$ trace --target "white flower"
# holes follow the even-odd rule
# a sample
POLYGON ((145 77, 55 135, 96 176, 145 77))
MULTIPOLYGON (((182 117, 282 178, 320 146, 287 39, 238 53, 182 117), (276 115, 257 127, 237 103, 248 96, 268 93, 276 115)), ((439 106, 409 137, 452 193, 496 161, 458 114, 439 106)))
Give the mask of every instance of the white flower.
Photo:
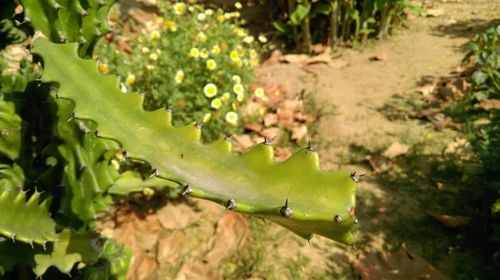
POLYGON ((236 94, 237 96, 237 101, 242 102, 244 100, 245 96, 245 94, 241 92, 242 93, 238 93, 236 94))
POLYGON ((160 38, 160 32, 155 30, 156 31, 154 31, 150 34, 150 38, 153 40, 156 40, 160 38))
POLYGON ((261 43, 267 43, 267 41, 268 41, 266 37, 262 35, 260 35, 259 34, 258 39, 261 43))
POLYGON ((123 93, 127 93, 128 90, 126 85, 124 83, 120 83, 120 89, 123 93))
POLYGON ((256 97, 260 98, 264 98, 265 96, 265 92, 263 88, 259 87, 260 88, 255 89, 254 93, 256 97))
POLYGON ((207 35, 206 37, 205 33, 201 32, 199 32, 196 37, 196 40, 203 43, 204 42, 207 40, 207 35))
POLYGON ((226 92, 222 95, 221 99, 222 101, 227 102, 230 98, 230 93, 226 92))
POLYGON ((203 90, 206 97, 211 98, 217 95, 217 87, 216 85, 212 83, 209 83, 204 86, 203 90))
POLYGON ((200 53, 198 49, 193 47, 190 51, 189 54, 191 57, 195 58, 199 57, 200 53))
POLYGON ((233 87, 233 92, 237 94, 245 93, 244 92, 244 88, 242 84, 238 83, 236 83, 233 87))
POLYGON ((218 98, 214 98, 211 102, 211 107, 215 109, 219 109, 222 105, 222 100, 218 98))
POLYGON ((197 19, 200 21, 204 21, 206 19, 206 15, 204 13, 200 13, 197 15, 197 19))
POLYGON ((205 13, 206 16, 210 16, 214 14, 214 11, 211 9, 206 9, 204 13, 205 13))
POLYGON ((226 114, 225 119, 228 123, 232 125, 236 125, 238 121, 238 116, 236 112, 230 111, 227 113, 226 114))
POLYGON ((178 70, 175 76, 175 80, 176 84, 179 84, 183 82, 185 75, 183 71, 182 70, 178 70))
POLYGON ((209 53, 206 49, 202 49, 200 53, 200 57, 204 59, 208 58, 209 53))
POLYGON ((181 15, 185 13, 186 11, 186 5, 184 3, 180 2, 181 3, 177 3, 173 6, 174 10, 174 13, 177 15, 181 15))
POLYGON ((142 47, 141 51, 144 53, 147 53, 151 50, 147 47, 142 47))
POLYGON ((241 83, 241 77, 238 75, 234 75, 233 74, 232 79, 235 83, 241 83))
POLYGON ((240 2, 236 2, 234 5, 236 9, 242 9, 242 4, 240 2))
POLYGON ((254 37, 252 36, 247 36, 243 39, 243 43, 244 42, 248 44, 250 44, 254 42, 254 37))
POLYGON ((158 59, 158 55, 155 53, 151 53, 149 57, 151 60, 156 61, 158 59))

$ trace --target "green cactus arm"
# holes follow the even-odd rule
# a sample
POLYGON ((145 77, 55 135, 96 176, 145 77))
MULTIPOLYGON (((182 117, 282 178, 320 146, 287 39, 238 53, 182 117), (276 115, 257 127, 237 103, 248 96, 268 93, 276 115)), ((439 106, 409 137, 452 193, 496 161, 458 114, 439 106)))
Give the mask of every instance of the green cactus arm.
MULTIPOLYGON (((15 104, 12 102, 8 102, 4 100, 4 96, 0 95, 0 156, 3 155, 11 160, 15 160, 19 155, 21 147, 21 119, 15 112, 15 104)), ((0 83, 0 87, 2 87, 2 83, 0 83)))
POLYGON ((39 30, 53 42, 78 42, 80 45, 79 53, 82 57, 90 55, 99 37, 109 31, 109 27, 107 21, 107 16, 110 8, 117 0, 22 0, 27 20, 33 24, 36 30, 39 30))
POLYGON ((40 55, 44 62, 43 81, 59 83, 59 93, 60 99, 75 105, 76 118, 91 119, 97 122, 99 133, 103 137, 117 139, 132 157, 146 160, 157 170, 156 175, 186 184, 185 192, 195 197, 211 200, 236 211, 250 214, 269 219, 308 239, 313 234, 318 234, 346 244, 353 244, 352 229, 357 220, 354 214, 356 181, 350 173, 342 171, 325 172, 320 169, 318 155, 312 147, 299 150, 287 161, 280 163, 274 162, 272 147, 264 143, 258 145, 242 156, 231 153, 230 143, 222 139, 209 145, 200 144, 200 129, 194 125, 178 128, 171 126, 171 113, 163 109, 145 113, 142 108, 142 96, 135 94, 124 94, 118 90, 118 82, 116 78, 98 73, 95 61, 80 59, 77 55, 77 44, 54 44, 40 38, 34 42, 32 53, 40 55))
POLYGON ((49 207, 51 199, 49 198, 40 203, 40 193, 36 192, 31 195, 26 202, 26 193, 22 191, 12 190, 10 191, 4 191, 0 193, 0 234, 12 239, 31 244, 36 243, 45 246, 46 242, 52 242, 56 240, 55 223, 50 216, 49 207))
POLYGON ((54 266, 58 268, 63 273, 69 273, 76 263, 81 262, 86 265, 95 263, 99 258, 102 253, 102 244, 100 244, 100 237, 90 232, 80 233, 74 232, 68 229, 64 229, 58 236, 58 242, 55 242, 51 251, 38 253, 33 256, 36 264, 34 271, 37 276, 43 275, 49 267, 54 266))

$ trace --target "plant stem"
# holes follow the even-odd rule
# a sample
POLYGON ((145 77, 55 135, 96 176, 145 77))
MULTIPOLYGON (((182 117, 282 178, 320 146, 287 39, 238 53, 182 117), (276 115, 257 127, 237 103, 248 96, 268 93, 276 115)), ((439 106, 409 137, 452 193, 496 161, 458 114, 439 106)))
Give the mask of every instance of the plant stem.
POLYGON ((338 44, 337 39, 338 41, 338 30, 339 18, 338 1, 340 0, 331 0, 330 2, 331 6, 330 23, 330 42, 332 49, 336 48, 338 44))
MULTIPOLYGON (((308 13, 301 23, 302 39, 303 48, 304 52, 309 53, 310 53, 311 47, 311 43, 310 22, 310 13, 308 13)), ((310 5, 309 0, 303 0, 305 6, 306 5, 310 5)))
MULTIPOLYGON (((293 25, 292 28, 293 35, 293 39, 295 47, 298 47, 299 45, 299 38, 298 33, 297 26, 293 25)), ((290 18, 296 7, 296 1, 294 0, 288 0, 288 17, 290 18)))

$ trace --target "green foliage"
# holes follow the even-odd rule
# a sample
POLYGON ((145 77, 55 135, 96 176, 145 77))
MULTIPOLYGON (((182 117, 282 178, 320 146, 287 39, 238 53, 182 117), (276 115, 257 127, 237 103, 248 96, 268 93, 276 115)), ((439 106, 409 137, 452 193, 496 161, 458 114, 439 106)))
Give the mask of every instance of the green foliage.
POLYGON ((92 54, 95 45, 100 36, 109 32, 109 27, 107 21, 107 16, 109 10, 116 0, 24 0, 23 4, 25 12, 25 20, 31 22, 35 29, 41 32, 51 40, 55 42, 76 42, 80 43, 80 47, 79 52, 81 56, 88 56, 92 54))
MULTIPOLYGON (((204 124, 203 134, 205 140, 215 140, 221 131, 228 131, 230 126, 237 124, 232 122, 227 122, 226 117, 229 112, 239 113, 240 104, 248 93, 250 83, 254 77, 253 68, 258 62, 255 39, 238 25, 238 13, 226 13, 222 10, 205 9, 198 5, 161 3, 160 7, 161 15, 155 22, 148 22, 140 33, 131 43, 130 54, 120 51, 116 45, 103 41, 97 49, 97 55, 101 61, 106 64, 101 70, 105 71, 109 66, 109 72, 120 77, 123 91, 143 91, 146 97, 144 105, 147 111, 170 106, 176 108, 175 125, 184 125, 195 121, 204 124), (215 92, 208 92, 207 84, 215 92)), ((122 42, 130 39, 125 35, 113 38, 115 42, 122 42)))
POLYGON ((279 34, 286 38, 295 48, 299 48, 306 52, 310 52, 310 45, 316 41, 322 43, 328 41, 330 45, 335 46, 342 42, 351 42, 355 43, 366 40, 369 36, 375 36, 378 38, 382 38, 388 35, 393 27, 399 23, 405 18, 407 10, 420 10, 408 0, 322 0, 318 1, 298 0, 289 0, 286 7, 282 7, 279 14, 275 15, 278 19, 273 24, 279 34), (320 31, 316 29, 311 30, 311 26, 323 26, 320 31), (315 31, 315 34, 308 34, 315 31))

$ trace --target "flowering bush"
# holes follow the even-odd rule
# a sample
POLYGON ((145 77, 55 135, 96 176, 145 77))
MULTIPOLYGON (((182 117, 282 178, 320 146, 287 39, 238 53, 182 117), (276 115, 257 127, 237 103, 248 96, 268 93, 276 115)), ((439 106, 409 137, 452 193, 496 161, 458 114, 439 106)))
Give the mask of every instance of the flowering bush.
MULTIPOLYGON (((184 125, 194 121, 204 124, 204 140, 212 140, 222 133, 237 130, 239 126, 239 109, 241 104, 249 94, 248 90, 254 74, 253 69, 258 63, 258 41, 266 41, 261 35, 257 40, 240 27, 239 12, 235 11, 228 13, 220 9, 214 10, 181 2, 173 3, 160 3, 160 10, 163 14, 144 24, 140 33, 132 41, 129 54, 120 51, 117 45, 104 42, 98 46, 97 52, 102 65, 98 71, 112 73, 122 78, 121 88, 123 92, 142 91, 145 95, 145 108, 151 110, 168 106, 174 107, 175 125, 184 125)), ((112 41, 117 42, 124 39, 116 35, 112 41)))

